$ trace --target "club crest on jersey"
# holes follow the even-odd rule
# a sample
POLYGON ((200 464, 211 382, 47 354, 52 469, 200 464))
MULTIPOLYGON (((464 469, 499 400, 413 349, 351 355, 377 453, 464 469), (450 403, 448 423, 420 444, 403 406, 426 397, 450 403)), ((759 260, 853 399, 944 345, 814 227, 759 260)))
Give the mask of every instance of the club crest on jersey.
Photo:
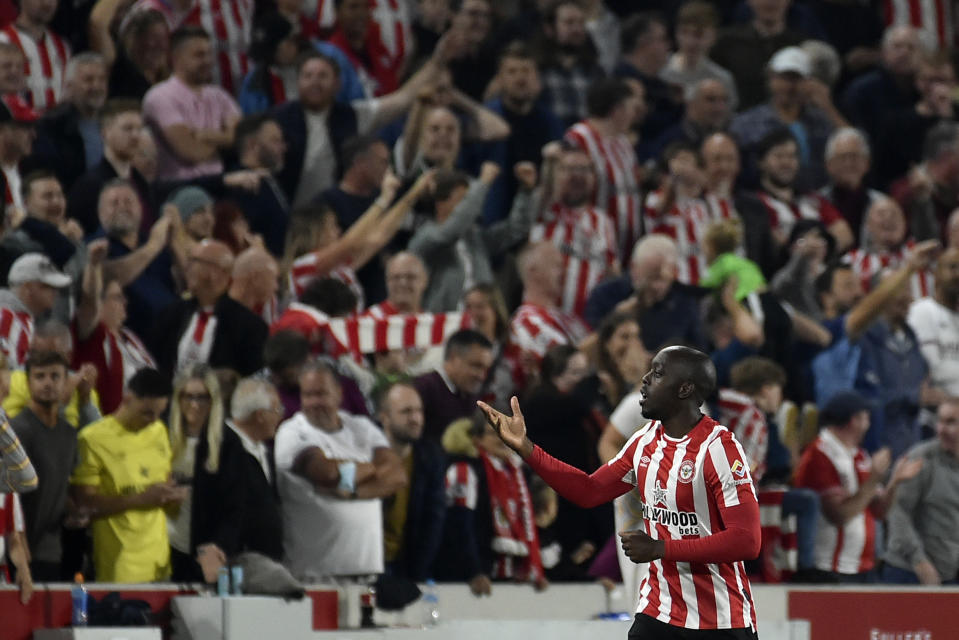
POLYGON ((693 460, 684 460, 679 467, 678 476, 679 481, 683 483, 689 483, 694 479, 695 473, 695 466, 693 460))
POLYGON ((736 460, 730 467, 731 472, 737 476, 744 477, 747 470, 746 466, 739 460, 736 460))

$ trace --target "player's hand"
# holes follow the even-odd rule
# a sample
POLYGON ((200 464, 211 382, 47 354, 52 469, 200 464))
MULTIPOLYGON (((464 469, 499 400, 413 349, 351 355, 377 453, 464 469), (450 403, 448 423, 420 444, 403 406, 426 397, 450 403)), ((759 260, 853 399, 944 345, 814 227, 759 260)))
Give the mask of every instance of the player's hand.
POLYGON ((923 560, 915 565, 914 568, 916 574, 919 579, 920 584, 925 585, 933 585, 937 586, 942 584, 941 577, 935 567, 927 560, 923 560))
POLYGON ((647 563, 663 557, 665 550, 665 545, 663 541, 653 539, 644 532, 637 530, 619 532, 622 547, 627 557, 634 563, 647 563))
POLYGON ((891 484, 897 484, 900 482, 914 478, 920 472, 923 465, 922 459, 916 458, 912 459, 903 457, 898 460, 893 467, 891 479, 891 484))
POLYGON ((493 408, 484 402, 478 400, 477 404, 486 416, 488 422, 496 431, 505 444, 518 453, 526 460, 532 452, 532 444, 526 437, 527 432, 524 418, 517 399, 514 395, 510 400, 513 416, 507 416, 493 408))
POLYGON ((489 577, 483 574, 480 574, 470 579, 468 583, 471 591, 474 596, 491 595, 491 590, 492 584, 489 577))

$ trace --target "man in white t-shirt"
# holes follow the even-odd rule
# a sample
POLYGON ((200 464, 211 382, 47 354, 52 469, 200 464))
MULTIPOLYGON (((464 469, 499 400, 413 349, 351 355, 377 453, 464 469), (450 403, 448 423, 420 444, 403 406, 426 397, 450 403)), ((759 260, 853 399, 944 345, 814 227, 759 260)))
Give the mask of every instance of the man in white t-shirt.
POLYGON ((380 499, 393 494, 407 482, 403 465, 381 430, 370 419, 339 411, 342 395, 337 373, 324 360, 306 364, 300 375, 301 410, 280 426, 275 441, 275 452, 284 524, 284 548, 287 565, 298 578, 306 582, 314 582, 322 578, 347 578, 382 573, 384 569, 382 508, 380 499))
POLYGON ((918 339, 921 351, 929 366, 929 381, 934 389, 941 392, 941 396, 959 396, 959 249, 952 248, 945 251, 937 260, 935 276, 935 292, 933 296, 920 299, 912 304, 907 321, 918 339))

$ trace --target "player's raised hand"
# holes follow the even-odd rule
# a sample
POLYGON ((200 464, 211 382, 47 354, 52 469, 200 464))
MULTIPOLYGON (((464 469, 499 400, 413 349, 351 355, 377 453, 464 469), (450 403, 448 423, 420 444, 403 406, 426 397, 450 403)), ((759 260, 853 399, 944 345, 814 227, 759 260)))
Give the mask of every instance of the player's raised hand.
POLYGON ((653 539, 643 531, 637 530, 619 532, 622 547, 627 557, 634 563, 647 563, 663 557, 665 550, 665 545, 663 541, 653 539))
POLYGON ((525 459, 532 453, 532 445, 526 437, 526 427, 524 418, 517 399, 515 395, 511 399, 512 416, 507 416, 503 413, 493 408, 484 402, 478 400, 477 404, 486 416, 488 422, 496 431, 505 444, 518 453, 525 459))

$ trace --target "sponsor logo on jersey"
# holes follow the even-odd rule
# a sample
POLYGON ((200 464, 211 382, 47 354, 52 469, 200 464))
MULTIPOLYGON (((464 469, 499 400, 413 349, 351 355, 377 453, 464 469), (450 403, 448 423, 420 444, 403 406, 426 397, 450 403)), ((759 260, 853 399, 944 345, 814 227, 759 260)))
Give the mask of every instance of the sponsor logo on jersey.
POLYGON ((699 535, 698 519, 696 513, 692 512, 681 512, 665 508, 656 507, 652 507, 643 502, 642 507, 643 518, 652 525, 659 524, 667 526, 677 527, 679 535, 699 535))
POLYGON ((731 472, 737 476, 742 477, 744 476, 747 470, 746 466, 739 460, 736 460, 730 467, 731 472))
POLYGON ((679 481, 683 483, 689 483, 694 479, 695 473, 695 466, 693 460, 684 460, 679 467, 678 476, 679 481))
POLYGON ((650 457, 645 455, 640 458, 640 465, 638 466, 643 467, 647 466, 650 462, 650 457))

